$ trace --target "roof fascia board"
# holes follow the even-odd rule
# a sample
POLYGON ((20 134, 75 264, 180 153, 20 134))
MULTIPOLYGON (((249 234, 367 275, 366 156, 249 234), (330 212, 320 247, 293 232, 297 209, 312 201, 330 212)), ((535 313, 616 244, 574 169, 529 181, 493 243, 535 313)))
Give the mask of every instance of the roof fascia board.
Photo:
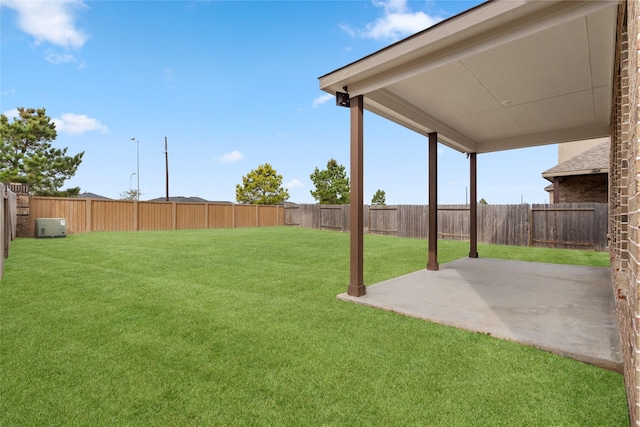
POLYGON ((579 170, 567 171, 552 173, 543 173, 542 176, 544 178, 549 178, 567 176, 587 175, 606 174, 608 173, 608 169, 596 168, 598 169, 589 169, 579 170))
POLYGON ((564 1, 563 5, 568 7, 552 15, 515 28, 507 28, 497 35, 492 35, 480 41, 474 38, 466 40, 462 45, 441 49, 431 58, 418 58, 402 65, 398 64, 395 68, 377 73, 373 76, 361 80, 355 75, 351 76, 358 80, 348 84, 349 93, 353 96, 364 95, 381 88, 434 69, 455 61, 468 57, 545 30, 595 12, 611 6, 618 2, 596 1, 591 1, 584 3, 564 1))

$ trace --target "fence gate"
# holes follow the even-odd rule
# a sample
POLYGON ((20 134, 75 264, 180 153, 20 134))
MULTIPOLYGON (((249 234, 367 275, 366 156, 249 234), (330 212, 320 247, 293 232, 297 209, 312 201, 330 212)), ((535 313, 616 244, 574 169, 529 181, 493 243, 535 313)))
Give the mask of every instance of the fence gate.
POLYGON ((530 211, 530 229, 529 246, 538 246, 573 249, 579 249, 606 250, 607 242, 607 226, 608 210, 606 204, 586 204, 533 205, 530 211))

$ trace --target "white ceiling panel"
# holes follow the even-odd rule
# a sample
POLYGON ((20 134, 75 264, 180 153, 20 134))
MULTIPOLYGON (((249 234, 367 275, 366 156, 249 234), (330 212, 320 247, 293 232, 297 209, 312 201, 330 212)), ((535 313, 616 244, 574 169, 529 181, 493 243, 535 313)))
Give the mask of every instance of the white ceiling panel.
POLYGON ((616 25, 617 11, 615 8, 610 8, 586 17, 587 21, 588 40, 590 51, 590 62, 592 73, 592 86, 597 87, 607 85, 611 83, 612 78, 615 47, 615 32, 610 31, 611 27, 616 25))
POLYGON ((512 100, 516 105, 591 88, 591 77, 585 18, 579 18, 560 26, 536 33, 464 59, 462 62, 499 102, 512 100))
POLYGON ((523 130, 509 114, 505 110, 501 109, 456 119, 451 121, 451 124, 462 133, 468 135, 473 135, 474 139, 480 142, 490 140, 506 138, 512 136, 520 136, 526 134, 523 130))
POLYGON ((594 106, 595 120, 595 124, 601 125, 610 123, 611 108, 612 106, 611 102, 612 100, 611 88, 608 86, 603 86, 593 90, 594 106))
POLYGON ((454 62, 389 87, 390 91, 416 105, 426 105, 427 112, 441 120, 447 120, 458 117, 463 117, 501 108, 501 106, 465 67, 459 62, 454 62), (468 102, 472 98, 475 102, 468 102))
POLYGON ((528 133, 534 133, 556 129, 581 127, 594 124, 594 103, 591 89, 580 92, 511 107, 507 108, 508 112, 523 129, 528 133))

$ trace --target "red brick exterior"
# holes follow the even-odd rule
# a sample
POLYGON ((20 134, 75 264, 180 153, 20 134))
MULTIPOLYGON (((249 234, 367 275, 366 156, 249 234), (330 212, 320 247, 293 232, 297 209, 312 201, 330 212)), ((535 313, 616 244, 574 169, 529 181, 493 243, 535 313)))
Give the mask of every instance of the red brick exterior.
POLYGON ((638 177, 640 166, 638 100, 638 58, 640 54, 638 36, 638 15, 640 11, 636 1, 629 0, 622 3, 619 9, 616 52, 612 117, 612 133, 610 163, 609 196, 609 231, 612 281, 616 298, 616 305, 620 327, 621 341, 624 360, 624 372, 631 425, 640 426, 640 359, 638 355, 640 348, 640 307, 638 303, 638 278, 640 278, 640 259, 639 255, 640 241, 639 227, 640 223, 640 181, 638 177))
MULTIPOLYGON (((561 177, 559 187, 559 203, 608 203, 608 178, 607 174, 593 174, 591 175, 581 175, 561 177)), ((551 191, 551 201, 553 201, 553 194, 551 191)))

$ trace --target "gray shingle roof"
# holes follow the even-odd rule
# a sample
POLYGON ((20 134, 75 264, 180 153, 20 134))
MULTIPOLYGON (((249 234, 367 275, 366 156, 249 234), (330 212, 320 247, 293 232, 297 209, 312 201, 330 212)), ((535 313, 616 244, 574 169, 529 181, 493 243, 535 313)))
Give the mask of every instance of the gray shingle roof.
MULTIPOLYGON (((192 197, 178 196, 172 196, 170 197, 169 198, 169 202, 190 203, 208 203, 208 201, 202 198, 198 197, 190 196, 192 197)), ((159 201, 162 202, 166 201, 166 197, 160 197, 152 199, 151 199, 147 201, 155 202, 159 201)))
POLYGON ((547 179, 556 176, 581 175, 596 173, 608 173, 609 161, 609 141, 606 141, 569 159, 543 172, 542 176, 547 179))
POLYGON ((89 192, 85 192, 83 193, 78 195, 77 197, 80 198, 93 199, 112 200, 107 197, 99 195, 94 193, 89 192))

